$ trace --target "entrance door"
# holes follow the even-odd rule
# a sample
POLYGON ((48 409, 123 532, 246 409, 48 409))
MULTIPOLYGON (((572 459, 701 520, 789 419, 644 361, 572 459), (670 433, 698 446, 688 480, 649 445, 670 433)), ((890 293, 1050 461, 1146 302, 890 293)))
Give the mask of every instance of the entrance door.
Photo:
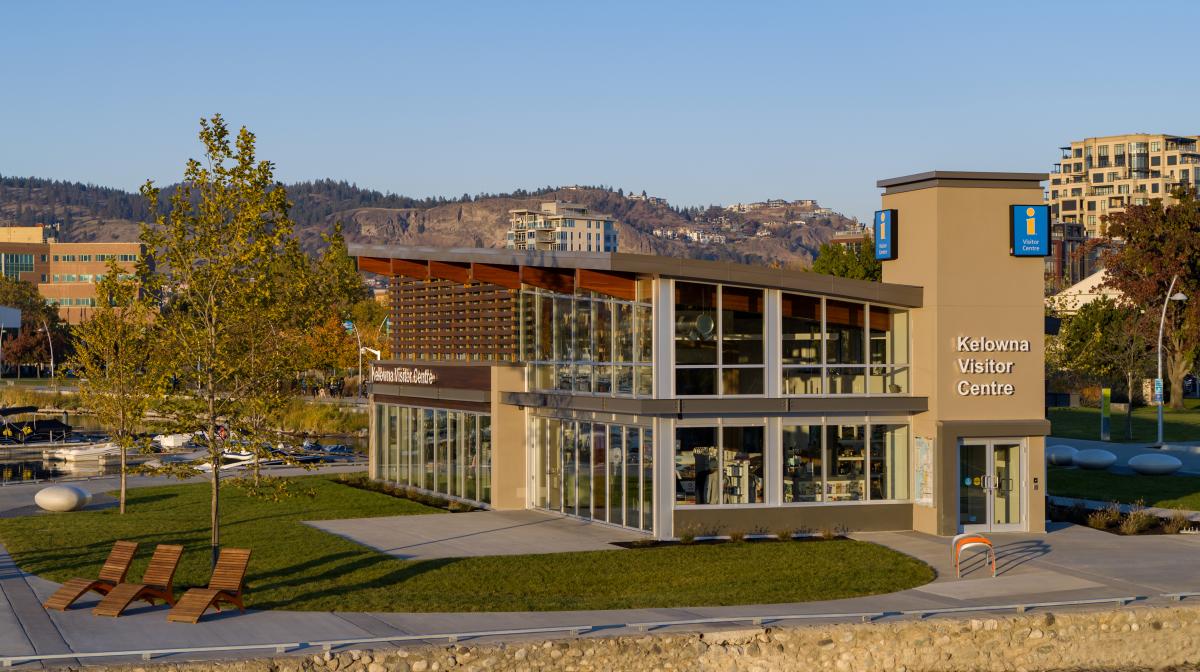
POLYGON ((1021 442, 1014 440, 968 440, 961 443, 959 449, 959 529, 964 532, 1019 531, 1024 529, 1022 480, 1024 451, 1021 442))

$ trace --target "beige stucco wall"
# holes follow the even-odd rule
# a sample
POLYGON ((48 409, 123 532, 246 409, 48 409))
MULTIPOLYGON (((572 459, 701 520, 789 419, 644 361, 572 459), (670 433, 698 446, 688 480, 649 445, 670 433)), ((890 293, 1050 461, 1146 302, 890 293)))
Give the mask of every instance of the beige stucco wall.
POLYGON ((979 182, 944 179, 925 187, 883 195, 882 208, 898 210, 897 238, 899 258, 883 263, 883 281, 924 287, 924 306, 912 311, 913 393, 929 399, 929 411, 913 416, 914 436, 934 440, 934 507, 914 506, 913 528, 936 534, 954 534, 958 527, 957 444, 962 437, 1017 438, 1026 441, 1025 490, 1027 494, 1026 522, 1029 530, 1044 530, 1044 471, 1042 429, 1044 419, 1043 258, 1013 258, 1009 253, 1009 205, 1042 203, 1042 190, 1034 180, 979 182), (959 352, 959 337, 1028 341, 1029 352, 959 352), (1012 363, 1011 373, 963 374, 958 360, 970 358, 1012 363), (970 384, 1012 384, 1012 395, 966 396, 959 393, 960 380, 970 384), (1039 490, 1033 491, 1033 478, 1039 478, 1039 490))
POLYGON ((499 510, 526 509, 528 480, 526 428, 525 411, 518 407, 500 403, 501 392, 524 392, 524 367, 495 365, 491 369, 492 492, 491 508, 499 510))

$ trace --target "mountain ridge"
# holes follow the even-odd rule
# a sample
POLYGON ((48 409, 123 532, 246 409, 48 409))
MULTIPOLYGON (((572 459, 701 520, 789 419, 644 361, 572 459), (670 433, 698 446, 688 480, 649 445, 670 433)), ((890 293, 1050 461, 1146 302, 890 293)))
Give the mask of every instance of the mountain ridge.
MULTIPOLYGON (((789 201, 777 200, 727 207, 673 207, 663 199, 597 186, 546 187, 503 194, 464 195, 459 198, 415 198, 363 188, 344 181, 325 179, 286 184, 297 235, 305 249, 312 252, 322 247, 321 235, 330 232, 339 220, 348 243, 468 247, 503 247, 508 226, 508 209, 535 208, 543 201, 560 200, 581 203, 593 211, 610 215, 617 221, 620 251, 800 268, 809 266, 818 248, 840 229, 856 224, 856 220, 818 206, 813 200, 789 201)), ((136 240, 139 223, 152 216, 141 194, 90 184, 37 178, 0 176, 0 226, 58 224, 60 240, 72 242, 136 240)), ((164 205, 173 186, 164 187, 164 205)))

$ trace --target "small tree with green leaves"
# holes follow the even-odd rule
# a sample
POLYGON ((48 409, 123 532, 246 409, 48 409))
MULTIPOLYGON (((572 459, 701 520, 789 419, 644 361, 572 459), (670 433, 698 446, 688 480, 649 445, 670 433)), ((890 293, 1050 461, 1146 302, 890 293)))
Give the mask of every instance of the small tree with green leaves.
POLYGON ((822 244, 814 261, 811 270, 818 273, 854 279, 877 281, 882 279, 882 264, 874 255, 874 244, 868 237, 865 241, 858 243, 843 244, 832 242, 822 244))
MULTIPOLYGON (((272 271, 285 252, 293 230, 286 190, 275 180, 273 163, 256 158, 255 136, 243 127, 234 139, 220 114, 201 121, 200 139, 204 147, 204 160, 189 159, 181 182, 171 198, 169 211, 142 228, 141 239, 158 263, 156 272, 144 272, 143 284, 163 301, 159 346, 169 354, 180 389, 163 402, 161 408, 182 431, 195 431, 211 467, 211 542, 213 563, 218 555, 220 539, 219 512, 220 466, 230 439, 230 428, 241 425, 246 412, 245 399, 258 379, 246 373, 254 366, 253 348, 247 341, 255 312, 282 299, 272 271)), ((141 190, 152 212, 158 212, 159 189, 148 181, 141 190)))
POLYGON ((67 363, 78 378, 81 402, 110 433, 113 443, 120 449, 119 495, 119 513, 125 514, 128 458, 131 451, 147 451, 150 443, 137 435, 148 411, 161 391, 161 360, 155 357, 155 310, 144 297, 137 281, 127 276, 115 260, 110 260, 106 274, 97 285, 97 306, 91 318, 74 328, 74 351, 67 363))

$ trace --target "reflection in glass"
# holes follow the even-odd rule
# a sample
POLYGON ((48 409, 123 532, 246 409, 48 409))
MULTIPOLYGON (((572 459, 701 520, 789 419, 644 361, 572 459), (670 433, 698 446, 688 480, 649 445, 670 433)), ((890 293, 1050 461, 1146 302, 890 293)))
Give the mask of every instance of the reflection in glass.
POLYGON ((676 430, 675 463, 676 485, 675 500, 677 504, 712 504, 720 502, 719 467, 717 427, 681 427, 676 430))
POLYGON ((606 425, 594 422, 593 426, 592 457, 592 496, 593 516, 595 520, 607 521, 608 481, 607 467, 608 455, 608 434, 606 425))
POLYGON ((642 515, 642 530, 653 531, 654 508, 653 499, 654 490, 653 479, 655 458, 654 451, 654 429, 645 427, 642 431, 641 457, 643 478, 642 489, 643 496, 642 515))
POLYGON ((576 514, 585 518, 591 518, 591 486, 592 477, 591 470, 591 438, 592 424, 587 422, 578 422, 577 427, 577 442, 576 446, 577 466, 577 505, 576 514))
POLYGON ((626 526, 638 528, 641 524, 640 515, 642 498, 641 487, 642 476, 641 469, 641 445, 639 428, 631 426, 625 428, 624 461, 625 465, 623 477, 624 483, 625 521, 626 526))
POLYGON ((577 488, 578 484, 577 439, 577 423, 570 421, 563 421, 563 469, 564 479, 563 492, 564 512, 575 515, 578 513, 578 505, 577 488))
POLYGON ((909 495, 909 429, 907 425, 881 425, 871 426, 870 471, 870 499, 907 499, 909 495))
POLYGON ((614 424, 609 426, 609 433, 607 449, 607 473, 608 479, 607 522, 625 526, 625 476, 624 471, 625 461, 624 457, 623 426, 614 424))
POLYGON ((819 365, 821 361, 821 299, 814 297, 784 293, 782 297, 781 319, 782 323, 782 348, 781 355, 783 364, 806 364, 819 365))
POLYGON ((823 466, 820 425, 800 425, 782 427, 783 502, 808 502, 823 501, 823 466))
MULTIPOLYGON (((722 366, 763 364, 764 360, 763 327, 764 311, 764 290, 724 286, 721 289, 721 329, 722 366)), ((725 393, 740 393, 726 391, 725 393)))
POLYGON ((865 425, 860 425, 827 425, 826 448, 829 458, 826 491, 828 501, 847 501, 864 499, 866 494, 865 479, 865 425))
POLYGON ((783 368, 783 387, 786 395, 817 395, 822 394, 822 368, 783 368))
POLYGON ((865 308, 863 304, 831 300, 826 300, 826 360, 828 364, 865 364, 865 348, 864 344, 865 330, 865 308))
POLYGON ((714 365, 718 364, 717 343, 717 287, 713 285, 681 282, 675 282, 675 349, 677 365, 714 365))
POLYGON ((760 426, 726 427, 722 428, 721 464, 723 504, 739 504, 760 503, 764 502, 764 428, 760 426))
POLYGON ((490 415, 480 415, 479 420, 479 435, 481 468, 480 473, 480 492, 479 501, 491 504, 491 468, 492 448, 490 415))

